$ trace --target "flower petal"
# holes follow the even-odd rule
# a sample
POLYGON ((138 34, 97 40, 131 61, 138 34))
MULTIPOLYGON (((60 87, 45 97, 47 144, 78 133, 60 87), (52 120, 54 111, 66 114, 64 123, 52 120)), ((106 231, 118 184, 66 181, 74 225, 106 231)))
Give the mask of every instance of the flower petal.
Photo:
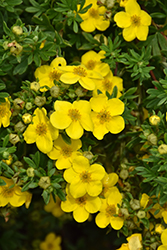
POLYGON ((113 134, 117 134, 121 132, 125 127, 125 122, 123 118, 124 117, 119 116, 115 116, 107 123, 106 124, 106 128, 113 134))
POLYGON ((79 121, 72 121, 72 122, 68 128, 66 130, 67 135, 71 138, 74 139, 78 139, 83 136, 84 131, 79 121))
POLYGON ((94 23, 92 19, 94 18, 89 18, 80 23, 80 25, 81 29, 85 31, 86 32, 93 32, 96 28, 94 23))
POLYGON ((89 173, 91 173, 91 179, 94 180, 102 180, 105 174, 105 171, 104 167, 99 164, 92 164, 90 168, 89 173))
POLYGON ((102 182, 98 180, 96 181, 90 181, 87 185, 86 189, 88 194, 93 197, 98 196, 102 191, 102 182))
POLYGON ((134 28, 137 28, 132 25, 128 27, 123 29, 123 36, 125 40, 129 42, 135 39, 136 37, 136 29, 134 28))
POLYGON ((85 209, 84 207, 80 206, 78 206, 77 209, 74 210, 73 215, 74 219, 78 222, 81 223, 87 220, 89 216, 89 214, 85 209))
POLYGON ((88 196, 87 201, 85 205, 85 209, 90 213, 95 213, 100 209, 101 203, 101 199, 98 197, 92 197, 88 196))
POLYGON ((60 111, 56 111, 52 113, 50 117, 50 121, 53 126, 58 129, 64 129, 68 127, 68 125, 69 127, 72 121, 70 117, 70 116, 67 115, 67 114, 60 111))
POLYGON ((99 215, 98 213, 95 219, 95 221, 98 227, 103 228, 107 227, 108 226, 110 222, 109 219, 105 214, 106 213, 101 213, 100 211, 99 215))
POLYGON ((147 38, 149 30, 148 26, 143 25, 139 25, 141 26, 137 27, 137 31, 136 34, 137 38, 141 41, 145 41, 147 38))
POLYGON ((76 180, 71 183, 69 187, 71 195, 75 198, 78 198, 84 196, 86 193, 86 184, 82 182, 81 182, 80 178, 77 178, 76 180))
POLYGON ((116 217, 112 216, 111 218, 110 216, 110 221, 111 227, 115 229, 116 230, 118 230, 122 228, 124 223, 124 220, 122 218, 118 217, 116 217))
POLYGON ((151 25, 151 20, 152 20, 150 15, 146 12, 142 10, 141 11, 140 18, 141 18, 140 22, 141 20, 141 24, 148 26, 151 25))
POLYGON ((129 14, 123 11, 120 11, 122 12, 119 12, 114 16, 114 20, 116 23, 118 27, 122 28, 126 28, 130 26, 131 24, 131 18, 129 14))
POLYGON ((71 72, 67 73, 63 73, 60 77, 60 80, 64 83, 69 84, 73 84, 77 82, 80 78, 80 76, 75 74, 71 72))
POLYGON ((52 138, 50 134, 50 133, 45 134, 47 135, 41 136, 37 136, 36 140, 36 144, 39 150, 44 153, 46 154, 51 151, 53 147, 53 143, 52 138))
POLYGON ((88 90, 94 90, 95 88, 95 82, 91 79, 87 77, 83 77, 79 79, 79 82, 82 87, 88 90))

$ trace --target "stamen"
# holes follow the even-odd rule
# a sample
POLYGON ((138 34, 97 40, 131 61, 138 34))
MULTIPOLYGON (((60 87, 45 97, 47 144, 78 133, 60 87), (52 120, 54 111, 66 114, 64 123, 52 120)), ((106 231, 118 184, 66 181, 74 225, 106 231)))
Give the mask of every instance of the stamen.
POLYGON ((90 7, 89 12, 90 16, 96 19, 99 18, 99 14, 97 9, 91 8, 90 7))
POLYGON ((89 70, 93 70, 94 69, 96 65, 96 61, 90 60, 89 60, 87 64, 88 65, 86 65, 89 70))
POLYGON ((88 184, 91 180, 91 173, 86 172, 88 171, 83 171, 80 175, 80 177, 81 181, 85 183, 86 181, 88 184))
POLYGON ((108 217, 112 216, 116 214, 116 209, 115 205, 108 205, 106 209, 106 216, 108 217))
POLYGON ((112 82, 107 79, 104 79, 102 82, 102 84, 104 88, 104 90, 109 92, 110 90, 111 92, 112 86, 112 82))
POLYGON ((86 77, 87 73, 85 69, 79 66, 80 67, 76 67, 73 69, 73 73, 82 77, 86 77))
POLYGON ((60 77, 60 76, 63 74, 55 70, 49 73, 49 77, 51 81, 55 81, 53 80, 59 81, 60 77))
POLYGON ((140 24, 140 19, 142 19, 138 16, 135 15, 131 17, 132 24, 135 26, 139 26, 140 24))
POLYGON ((79 120, 81 116, 79 110, 75 109, 69 109, 68 114, 72 120, 73 121, 78 121, 79 120))
POLYGON ((62 153, 65 158, 70 157, 72 154, 72 149, 68 147, 66 147, 66 146, 62 148, 62 153))
POLYGON ((105 124, 103 123, 108 122, 110 121, 112 117, 111 118, 110 112, 103 109, 98 113, 97 117, 100 121, 101 124, 105 124))
POLYGON ((47 132, 47 125, 43 123, 39 123, 36 127, 36 133, 40 136, 45 135, 47 132))

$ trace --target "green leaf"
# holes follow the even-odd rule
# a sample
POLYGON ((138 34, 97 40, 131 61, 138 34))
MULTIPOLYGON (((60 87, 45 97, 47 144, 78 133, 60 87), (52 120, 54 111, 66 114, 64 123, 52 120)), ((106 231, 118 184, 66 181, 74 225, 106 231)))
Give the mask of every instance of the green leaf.
POLYGON ((56 189, 56 192, 59 198, 63 201, 67 200, 66 199, 66 197, 64 193, 61 189, 56 189))
POLYGON ((50 197, 50 193, 48 193, 45 189, 42 194, 42 196, 46 205, 49 203, 50 197))
POLYGON ((0 186, 2 186, 6 185, 6 182, 2 179, 0 177, 0 186))
POLYGON ((0 83, 0 91, 6 88, 6 85, 4 83, 0 83))
POLYGON ((9 134, 7 134, 3 140, 3 147, 6 147, 9 141, 9 134))
POLYGON ((11 32, 11 31, 8 27, 5 21, 3 21, 3 29, 5 33, 9 36, 10 36, 11 32))
POLYGON ((0 98, 5 98, 9 96, 10 95, 6 92, 0 92, 0 98))
POLYGON ((36 166, 34 162, 28 157, 23 157, 24 160, 30 167, 35 168, 36 168, 36 166))
POLYGON ((152 13, 149 15, 153 18, 166 18, 166 14, 158 12, 154 13, 152 13))
POLYGON ((74 21, 73 24, 73 29, 75 33, 78 33, 78 25, 76 21, 74 21))
POLYGON ((22 74, 27 70, 28 64, 28 59, 25 57, 24 57, 20 64, 18 64, 15 68, 13 72, 14 75, 19 74, 21 75, 22 74))
POLYGON ((65 142, 66 143, 69 145, 71 145, 71 138, 66 135, 67 134, 62 133, 61 135, 63 139, 65 142))

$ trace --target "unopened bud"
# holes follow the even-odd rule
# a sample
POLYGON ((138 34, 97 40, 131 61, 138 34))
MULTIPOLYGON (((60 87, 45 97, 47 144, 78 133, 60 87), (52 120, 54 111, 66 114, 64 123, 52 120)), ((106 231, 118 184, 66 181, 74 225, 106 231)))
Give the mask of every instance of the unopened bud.
POLYGON ((53 86, 50 90, 50 93, 52 97, 56 97, 55 98, 59 96, 60 92, 60 90, 59 86, 55 86, 57 85, 53 86))
POLYGON ((120 172, 119 177, 120 175, 120 179, 121 178, 124 180, 128 178, 129 174, 128 170, 124 169, 123 168, 120 172))
POLYGON ((22 46, 15 41, 11 43, 13 43, 13 46, 10 47, 10 50, 11 54, 16 55, 18 55, 22 52, 23 48, 22 46))
POLYGON ((107 9, 111 9, 114 5, 115 4, 115 0, 106 0, 107 9))
POLYGON ((30 85, 30 89, 36 91, 38 91, 40 87, 40 84, 39 83, 34 81, 34 83, 33 81, 30 85))
POLYGON ((149 136, 148 134, 147 140, 153 145, 157 145, 157 136, 154 134, 150 134, 149 136))
POLYGON ((70 98, 74 98, 76 96, 74 92, 69 92, 69 94, 68 94, 70 98))
POLYGON ((44 189, 48 188, 50 185, 50 177, 48 176, 44 176, 42 177, 41 177, 38 183, 38 185, 44 189))
POLYGON ((90 160, 95 156, 91 153, 93 152, 88 151, 84 151, 83 154, 83 156, 87 158, 89 160, 90 160))
POLYGON ((31 123, 32 119, 32 115, 28 113, 25 113, 22 117, 23 122, 26 124, 27 124, 31 123))
POLYGON ((141 210, 140 209, 137 213, 137 217, 140 219, 142 219, 146 217, 146 212, 141 210))
POLYGON ((18 26, 14 26, 12 29, 12 32, 17 35, 21 35, 23 32, 23 31, 22 27, 18 26))
POLYGON ((9 136, 9 141, 14 145, 20 141, 20 139, 18 135, 16 134, 12 134, 12 132, 9 136))
POLYGON ((31 110, 32 108, 32 103, 31 102, 27 102, 25 106, 25 107, 27 110, 31 110))
POLYGON ((11 165, 11 164, 13 160, 12 156, 10 154, 8 158, 9 159, 3 160, 5 159, 1 160, 7 164, 7 165, 11 165))
POLYGON ((78 97, 82 97, 85 96, 86 93, 84 91, 82 87, 78 87, 75 91, 75 93, 78 97))
POLYGON ((14 128, 16 132, 23 132, 26 127, 22 122, 23 121, 20 121, 16 124, 15 124, 14 128))
POLYGON ((124 185, 123 190, 127 192, 130 192, 131 188, 131 184, 128 182, 124 182, 124 185))
POLYGON ((129 217, 129 213, 127 208, 120 208, 120 211, 123 215, 124 219, 127 219, 129 217))
POLYGON ((161 154, 167 154, 167 145, 165 144, 161 144, 158 148, 158 152, 161 154))
POLYGON ((14 98, 13 105, 14 103, 14 108, 18 110, 20 110, 24 108, 25 104, 25 103, 22 99, 18 98, 16 98, 15 100, 14 98))
POLYGON ((30 167, 26 170, 26 172, 29 178, 30 177, 34 177, 34 168, 30 167))
POLYGON ((132 199, 130 202, 130 205, 133 210, 137 210, 140 209, 140 201, 136 199, 132 199))
POLYGON ((44 96, 45 97, 37 96, 36 96, 34 101, 35 105, 39 106, 39 107, 43 106, 46 102, 46 97, 44 96))
POLYGON ((160 117, 156 115, 152 115, 149 119, 150 124, 154 126, 158 125, 159 124, 161 119, 160 118, 160 117))
POLYGON ((13 168, 22 168, 23 167, 23 163, 19 161, 15 161, 12 165, 13 168))
POLYGON ((158 234, 162 234, 162 233, 165 229, 165 227, 161 224, 156 224, 155 228, 155 232, 160 233, 158 234))

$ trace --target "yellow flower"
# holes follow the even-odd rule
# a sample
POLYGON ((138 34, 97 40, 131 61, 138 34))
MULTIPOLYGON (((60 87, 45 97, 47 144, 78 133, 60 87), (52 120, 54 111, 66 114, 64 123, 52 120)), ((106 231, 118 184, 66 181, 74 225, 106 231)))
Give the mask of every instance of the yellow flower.
POLYGON ((121 7, 125 7, 125 6, 133 1, 134 2, 136 2, 136 0, 120 0, 120 3, 119 3, 121 7))
POLYGON ((82 100, 78 100, 80 101, 75 101, 72 103, 65 101, 56 101, 54 105, 55 112, 51 113, 50 120, 52 124, 55 128, 62 129, 66 129, 66 132, 70 138, 74 139, 78 139, 83 135, 84 131, 84 129, 88 131, 93 131, 93 124, 90 116, 91 112, 90 104, 88 101, 82 100))
POLYGON ((61 246, 60 245, 61 241, 61 237, 60 236, 56 236, 54 232, 53 234, 52 232, 50 233, 46 236, 45 241, 41 242, 40 245, 40 250, 61 250, 61 246))
POLYGON ((73 167, 70 168, 64 171, 64 179, 69 183, 70 183, 69 189, 71 194, 74 198, 78 198, 85 195, 87 193, 91 196, 97 196, 101 193, 102 189, 102 184, 101 180, 102 180, 105 174, 105 170, 104 170, 103 166, 102 166, 98 164, 94 164, 90 166, 89 161, 88 159, 83 156, 79 156, 73 160, 73 167))
POLYGON ((55 203, 52 195, 51 193, 50 199, 48 204, 44 206, 44 210, 47 212, 51 212, 55 217, 59 217, 64 214, 64 213, 61 208, 60 206, 61 202, 60 198, 58 196, 56 197, 56 201, 55 203))
POLYGON ((78 198, 74 198, 70 193, 71 192, 67 191, 66 201, 62 201, 61 203, 61 207, 64 212, 73 212, 73 216, 76 221, 80 223, 84 222, 85 221, 89 218, 89 214, 95 213, 99 210, 101 205, 101 201, 99 197, 92 197, 87 194, 84 195, 78 198))
POLYGON ((25 140, 27 144, 35 143, 36 141, 36 144, 39 150, 44 153, 47 153, 51 151, 53 147, 53 140, 57 139, 59 133, 58 130, 53 127, 50 122, 48 117, 46 116, 47 114, 45 108, 40 109, 38 108, 34 111, 34 115, 32 120, 33 124, 30 124, 27 128, 23 135, 25 140))
POLYGON ((1 126, 6 127, 8 127, 10 123, 11 112, 10 109, 10 103, 8 99, 6 98, 5 97, 5 102, 1 102, 0 105, 0 128, 1 126))
POLYGON ((54 86, 55 86, 54 81, 54 80, 59 81, 60 77, 62 73, 60 65, 61 66, 65 66, 66 64, 66 60, 62 57, 57 57, 51 62, 50 66, 48 65, 43 65, 36 69, 35 74, 36 79, 38 78, 41 89, 40 87, 40 90, 42 92, 49 90, 43 86, 48 86, 46 87, 50 88, 54 86))
POLYGON ((1 186, 0 187, 0 207, 3 207, 9 204, 14 207, 19 207, 23 205, 25 202, 26 207, 28 208, 31 201, 32 196, 33 195, 28 192, 21 192, 21 187, 14 185, 14 183, 12 179, 9 179, 5 177, 1 176, 0 175, 0 179, 4 180, 6 184, 7 185, 1 186))
POLYGON ((166 250, 167 248, 167 229, 166 229, 162 232, 161 237, 161 241, 163 245, 159 246, 157 250, 166 250))
POLYGON ((81 64, 83 64, 88 70, 92 70, 97 72, 103 76, 103 77, 105 76, 109 73, 110 69, 110 68, 108 64, 101 61, 102 58, 105 58, 102 54, 101 52, 97 53, 96 52, 91 50, 91 51, 86 52, 81 58, 81 64))
POLYGON ((116 187, 112 187, 110 191, 110 195, 105 199, 101 199, 102 203, 100 210, 100 214, 99 212, 95 220, 98 227, 103 228, 107 227, 110 224, 113 229, 118 230, 122 228, 124 221, 119 215, 119 209, 117 205, 122 203, 122 196, 119 191, 116 187))
POLYGON ((130 2, 125 7, 125 12, 123 11, 119 12, 114 16, 114 20, 117 24, 118 27, 123 28, 123 36, 125 40, 129 42, 133 40, 134 40, 137 36, 138 40, 144 41, 147 39, 148 31, 149 31, 148 26, 151 25, 151 17, 149 14, 142 10, 141 9, 138 3, 134 1, 132 1, 130 2))
POLYGON ((142 239, 142 238, 141 234, 136 233, 134 234, 133 234, 129 237, 127 239, 128 243, 122 244, 121 248, 117 249, 118 250, 138 250, 142 249, 142 243, 141 245, 142 239))
POLYGON ((63 139, 61 135, 59 135, 58 139, 55 140, 53 144, 53 149, 48 153, 48 157, 53 160, 57 160, 55 164, 56 167, 61 170, 61 169, 70 168, 72 165, 72 159, 76 157, 77 155, 81 155, 81 154, 78 150, 82 147, 82 143, 80 139, 76 140, 71 139, 71 143, 70 145, 66 143, 63 139))
POLYGON ((80 85, 84 88, 88 90, 94 90, 95 86, 95 85, 94 79, 103 79, 103 77, 99 73, 92 71, 94 70, 88 70, 84 65, 81 65, 77 66, 69 66, 61 67, 64 72, 61 76, 60 79, 63 83, 69 84, 73 84, 79 81, 80 85))
POLYGON ((89 8, 87 12, 83 14, 79 14, 83 21, 80 25, 82 29, 86 32, 93 32, 96 28, 101 31, 102 31, 106 30, 109 26, 110 25, 110 21, 105 19, 105 17, 104 16, 107 9, 103 6, 101 6, 97 5, 97 0, 86 0, 84 6, 83 6, 84 8, 89 5, 91 4, 93 5, 89 8))
POLYGON ((113 91, 114 87, 115 86, 116 86, 118 91, 117 94, 117 98, 118 98, 122 95, 121 92, 123 89, 123 79, 117 76, 113 76, 113 74, 111 70, 110 70, 106 76, 105 76, 103 80, 95 80, 96 87, 94 91, 93 90, 93 95, 96 96, 98 95, 97 90, 99 90, 105 95, 106 95, 106 91, 111 95, 113 91))
POLYGON ((106 199, 109 196, 110 192, 111 191, 113 186, 118 182, 118 175, 115 173, 113 173, 107 174, 107 172, 102 180, 103 189, 101 195, 105 197, 106 199))
POLYGON ((119 133, 124 129, 125 125, 124 119, 120 116, 123 113, 124 109, 124 103, 120 100, 116 98, 110 99, 108 101, 108 99, 105 95, 101 94, 99 95, 90 99, 91 107, 93 110, 91 114, 92 119, 94 126, 93 134, 98 140, 102 140, 105 134, 109 132, 115 134, 119 133))

